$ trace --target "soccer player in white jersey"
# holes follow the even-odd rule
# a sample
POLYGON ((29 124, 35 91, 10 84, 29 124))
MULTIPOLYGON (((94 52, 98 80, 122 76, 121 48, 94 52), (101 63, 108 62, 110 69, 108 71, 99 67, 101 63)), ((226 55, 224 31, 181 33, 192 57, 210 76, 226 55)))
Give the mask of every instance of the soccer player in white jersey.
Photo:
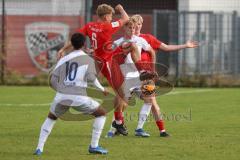
MULTIPOLYGON (((134 88, 138 88, 142 85, 139 79, 139 66, 140 68, 142 67, 137 65, 137 64, 133 62, 130 52, 126 57, 124 63, 120 65, 121 70, 124 77, 124 81, 122 85, 123 91, 124 91, 124 95, 122 96, 127 103, 128 100, 131 96, 131 92, 134 88)), ((130 43, 135 43, 139 50, 139 54, 143 50, 148 52, 152 55, 154 62, 155 60, 155 52, 145 39, 142 38, 135 35, 134 36, 135 30, 135 26, 134 22, 130 20, 125 24, 124 29, 125 33, 123 37, 115 41, 114 40, 114 45, 121 46, 127 46, 129 42, 130 43)), ((111 127, 109 133, 108 131, 107 137, 112 137, 116 131, 118 129, 116 124, 120 123, 116 120, 114 120, 111 127)), ((149 97, 142 97, 147 105, 152 105, 150 99, 149 101, 149 97)), ((125 103, 123 104, 122 105, 122 111, 126 107, 126 103, 125 103)), ((141 57, 141 54, 137 56, 141 57)), ((114 79, 114 75, 112 75, 113 77, 113 81, 114 79)))
POLYGON ((38 145, 34 154, 37 155, 41 155, 43 151, 44 145, 57 119, 69 110, 71 107, 86 114, 94 116, 95 118, 93 125, 92 136, 88 151, 95 154, 106 154, 109 152, 98 145, 99 140, 106 120, 105 114, 106 114, 105 110, 101 107, 99 103, 86 95, 86 89, 89 81, 93 83, 97 89, 101 90, 105 96, 108 93, 102 85, 101 85, 96 77, 96 72, 95 67, 94 60, 85 53, 80 49, 84 46, 85 40, 85 36, 79 33, 74 33, 71 38, 71 42, 74 48, 74 51, 60 59, 56 66, 51 75, 50 81, 51 87, 57 90, 57 92, 50 109, 48 116, 45 121, 42 125, 39 138, 38 145))

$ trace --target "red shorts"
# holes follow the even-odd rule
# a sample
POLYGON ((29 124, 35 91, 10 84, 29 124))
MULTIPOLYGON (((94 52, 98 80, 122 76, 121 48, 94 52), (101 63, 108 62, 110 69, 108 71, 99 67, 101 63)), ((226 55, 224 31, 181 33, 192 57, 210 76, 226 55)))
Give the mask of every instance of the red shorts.
POLYGON ((152 62, 152 60, 151 55, 147 52, 142 52, 141 55, 141 61, 148 62, 152 62))
POLYGON ((141 59, 142 60, 138 61, 138 70, 144 70, 153 71, 154 69, 154 65, 156 64, 153 64, 151 56, 148 52, 142 52, 141 55, 141 59))
POLYGON ((118 47, 114 50, 110 52, 105 53, 111 55, 109 56, 105 59, 102 59, 103 63, 102 67, 101 72, 108 81, 110 85, 111 85, 113 89, 118 89, 122 84, 124 80, 124 78, 121 71, 120 66, 120 64, 124 63, 126 55, 125 57, 123 54, 123 53, 122 49, 118 47))

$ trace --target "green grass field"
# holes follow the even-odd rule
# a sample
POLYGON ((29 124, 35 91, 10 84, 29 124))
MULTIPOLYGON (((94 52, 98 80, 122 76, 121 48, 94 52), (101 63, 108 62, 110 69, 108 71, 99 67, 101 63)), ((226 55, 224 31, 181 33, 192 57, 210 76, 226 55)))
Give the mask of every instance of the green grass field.
POLYGON ((40 157, 35 157, 32 154, 37 144, 40 128, 49 110, 49 106, 54 96, 54 91, 47 87, 10 87, 0 86, 0 160, 31 160, 35 159, 58 160, 97 160, 101 159, 108 160, 135 160, 193 160, 197 159, 202 160, 224 160, 239 160, 240 146, 240 89, 174 89, 170 95, 165 95, 158 98, 158 101, 161 106, 161 111, 165 114, 167 131, 171 134, 171 138, 160 138, 159 133, 151 117, 145 125, 145 130, 151 134, 151 138, 140 138, 134 136, 134 130, 137 124, 137 114, 141 105, 140 100, 137 104, 137 106, 128 108, 126 117, 129 134, 127 137, 119 136, 112 139, 103 138, 109 128, 112 117, 112 112, 108 114, 108 118, 105 127, 100 144, 109 150, 109 154, 105 156, 99 155, 90 155, 87 151, 90 140, 90 135, 92 127, 92 120, 79 122, 67 122, 60 120, 57 122, 45 146, 44 154, 40 157))

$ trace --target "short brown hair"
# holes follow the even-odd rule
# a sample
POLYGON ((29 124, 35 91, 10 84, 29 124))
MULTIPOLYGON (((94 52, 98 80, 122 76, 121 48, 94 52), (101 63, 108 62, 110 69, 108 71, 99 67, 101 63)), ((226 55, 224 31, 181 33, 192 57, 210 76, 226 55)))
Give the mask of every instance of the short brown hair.
POLYGON ((113 8, 109 5, 105 4, 102 4, 98 6, 96 11, 96 15, 97 13, 98 17, 102 17, 107 14, 112 14, 110 13, 114 14, 115 12, 113 8))
POLYGON ((141 22, 139 23, 143 23, 143 19, 141 15, 137 14, 136 14, 131 17, 129 18, 132 20, 136 23, 141 22))
POLYGON ((129 19, 125 24, 125 26, 134 25, 135 25, 135 22, 131 19, 129 19))

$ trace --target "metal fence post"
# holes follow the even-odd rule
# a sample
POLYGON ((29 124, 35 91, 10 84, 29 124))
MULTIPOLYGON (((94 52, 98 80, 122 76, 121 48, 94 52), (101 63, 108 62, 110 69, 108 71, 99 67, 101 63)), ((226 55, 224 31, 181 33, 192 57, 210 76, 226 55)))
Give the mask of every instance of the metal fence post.
POLYGON ((232 17, 233 32, 232 37, 233 35, 232 39, 233 43, 233 74, 236 75, 239 73, 238 63, 239 59, 238 46, 239 42, 238 33, 238 20, 237 13, 238 12, 234 11, 232 17))
MULTIPOLYGON (((185 49, 183 52, 181 67, 181 76, 184 77, 186 76, 186 71, 187 73, 186 68, 187 68, 186 65, 187 67, 186 54, 187 54, 185 49)), ((186 27, 187 29, 186 25, 187 19, 186 21, 187 16, 187 12, 182 12, 182 14, 181 14, 183 17, 183 23, 182 21, 183 25, 183 42, 187 41, 186 40, 186 36, 187 34, 186 27)))
MULTIPOLYGON (((201 57, 200 53, 201 55, 200 47, 199 47, 197 48, 196 49, 196 53, 197 51, 196 56, 196 71, 198 77, 201 73, 201 57)), ((200 38, 201 34, 200 28, 201 26, 200 27, 201 23, 201 18, 202 14, 199 12, 197 12, 197 24, 196 28, 197 26, 196 30, 197 40, 198 41, 200 42, 201 40, 201 36, 200 38)))
MULTIPOLYGON (((84 19, 85 23, 85 24, 91 21, 92 19, 92 0, 85 0, 85 12, 86 16, 85 14, 85 21, 84 19)), ((87 37, 86 41, 87 47, 90 48, 91 47, 90 42, 90 41, 87 37)))
POLYGON ((1 31, 2 33, 2 38, 1 36, 2 40, 1 38, 2 43, 1 44, 1 58, 0 56, 1 60, 1 84, 5 84, 5 76, 4 78, 5 74, 4 76, 5 72, 5 55, 6 57, 5 52, 5 0, 2 0, 2 27, 1 25, 2 29, 1 31))
MULTIPOLYGON (((179 70, 179 52, 177 52, 175 62, 176 67, 175 65, 176 69, 175 67, 176 71, 176 79, 177 77, 176 85, 178 88, 179 84, 179 77, 180 79, 179 70)), ((180 18, 179 11, 176 12, 177 18, 177 33, 178 31, 177 36, 178 34, 177 38, 178 36, 177 40, 177 44, 179 44, 180 40, 179 36, 180 30, 180 24, 179 26, 180 22, 180 18)))

